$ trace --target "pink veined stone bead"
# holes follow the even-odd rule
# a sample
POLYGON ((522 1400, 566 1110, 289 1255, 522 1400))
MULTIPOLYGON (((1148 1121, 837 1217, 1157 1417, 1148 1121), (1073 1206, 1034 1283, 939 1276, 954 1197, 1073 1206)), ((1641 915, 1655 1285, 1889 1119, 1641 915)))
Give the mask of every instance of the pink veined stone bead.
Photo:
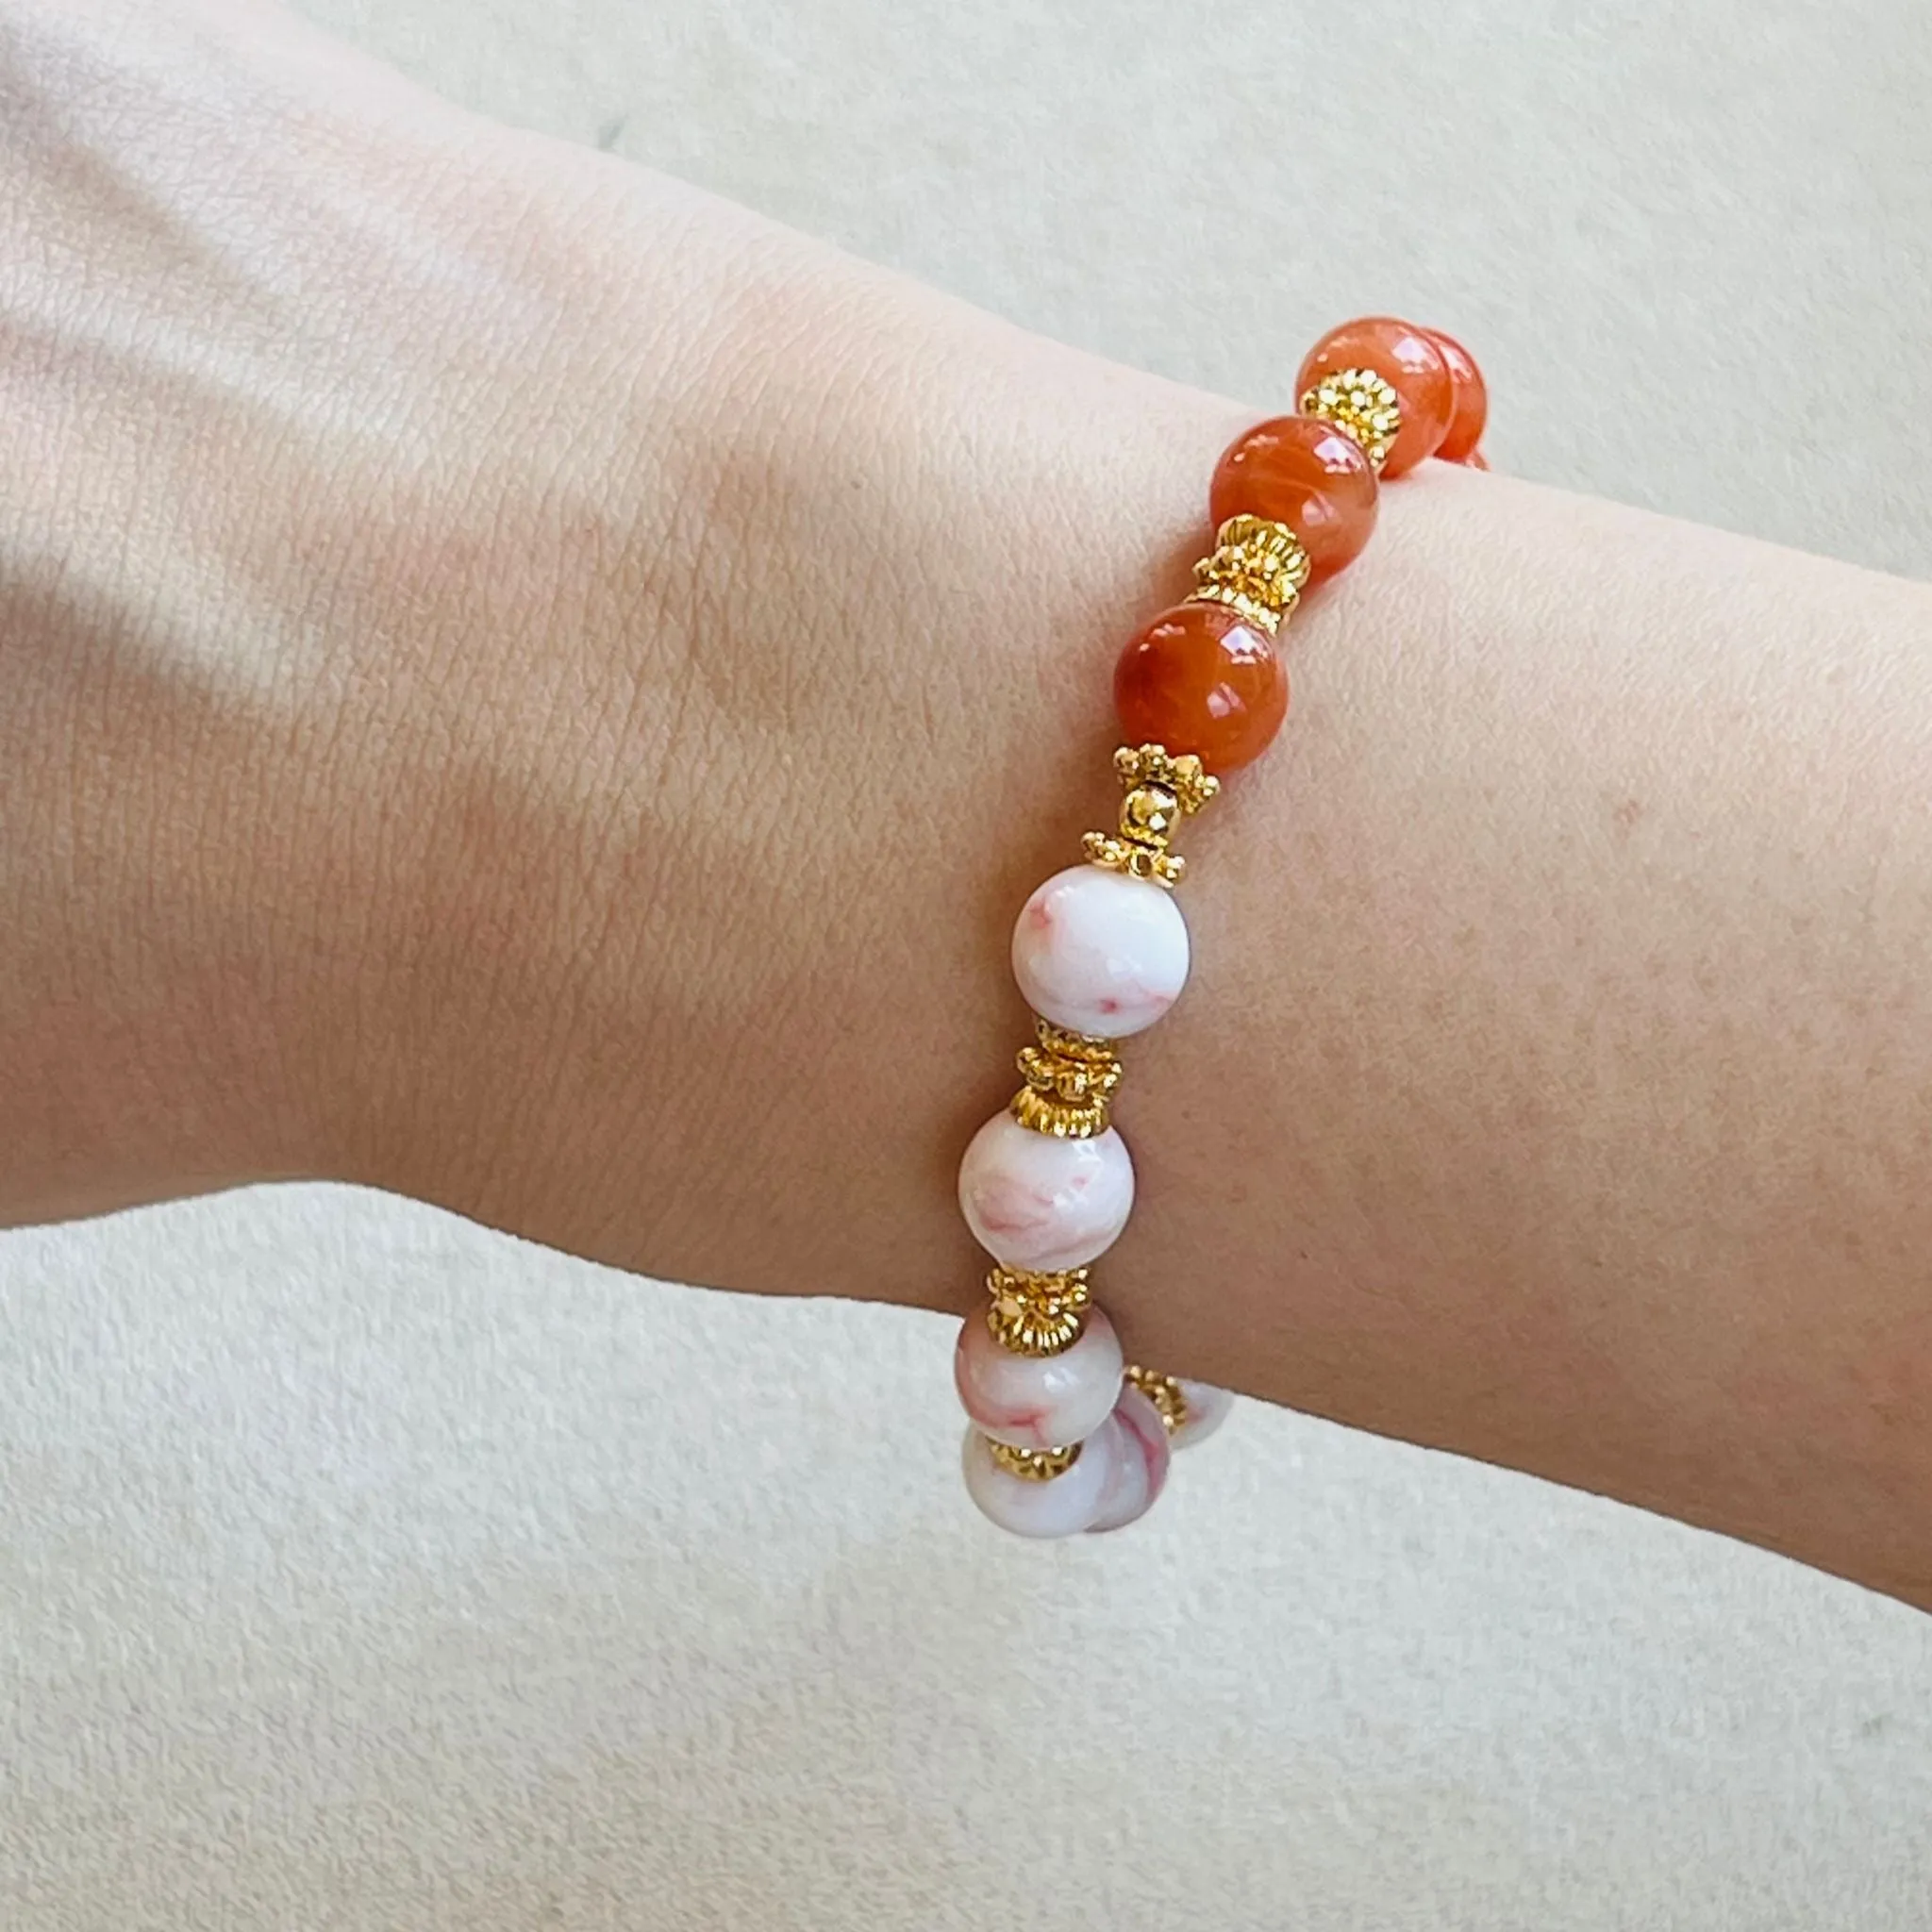
POLYGON ((1159 1495, 1167 1478, 1171 1450, 1167 1431, 1153 1402, 1131 1385, 1123 1388, 1105 1431, 1111 1436, 1108 1474, 1088 1529, 1096 1533, 1121 1528, 1143 1516, 1159 1495))
POLYGON ((1045 1449, 1085 1441, 1109 1418, 1121 1391, 1124 1357, 1116 1333, 1104 1312, 1091 1309, 1079 1338, 1056 1356, 1028 1356, 1008 1351, 995 1338, 984 1318, 975 1314, 963 1323, 955 1354, 955 1384, 965 1410, 985 1435, 1020 1448, 1045 1449))
POLYGON ((1046 1273, 1086 1265, 1110 1246, 1126 1224, 1134 1198, 1134 1172, 1125 1143, 1113 1128, 1087 1139, 1061 1138, 1030 1130, 1004 1110, 986 1123, 968 1145, 959 1169, 958 1193, 962 1213, 974 1237, 1002 1265, 1046 1273))
POLYGON ((994 1461, 988 1440, 976 1429, 968 1428, 962 1447, 962 1473, 971 1500, 991 1522, 1015 1535, 1041 1540, 1076 1535, 1091 1526, 1113 1472, 1115 1450, 1110 1418, 1100 1432, 1086 1441, 1074 1464, 1056 1477, 1039 1482, 1017 1476, 994 1461))
POLYGON ((1171 1446, 1175 1450, 1195 1445, 1215 1432, 1232 1410, 1236 1399, 1230 1391, 1201 1382, 1180 1379, 1178 1383, 1186 1407, 1186 1419, 1171 1436, 1171 1446))
POLYGON ((1058 872, 1034 891, 1017 920, 1011 942, 1011 964, 1021 991, 1037 1013, 1057 1025, 1091 1036, 1115 1039, 1148 1028, 1171 1008, 1187 979, 1190 962, 1189 932, 1172 892, 1158 884, 1086 863, 1058 872))

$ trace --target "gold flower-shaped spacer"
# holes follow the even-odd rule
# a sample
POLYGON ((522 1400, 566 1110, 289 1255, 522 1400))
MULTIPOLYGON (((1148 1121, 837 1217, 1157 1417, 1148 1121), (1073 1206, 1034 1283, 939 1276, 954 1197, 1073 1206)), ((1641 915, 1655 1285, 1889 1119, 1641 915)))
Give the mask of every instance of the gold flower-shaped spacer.
POLYGON ((990 1330, 1002 1346, 1014 1354, 1050 1357, 1067 1349, 1080 1337, 1091 1304, 1090 1271, 1085 1267, 1043 1273, 996 1265, 988 1274, 986 1285, 991 1301, 987 1315, 990 1330))
POLYGON ((1300 412, 1324 419, 1352 437, 1361 447, 1377 472, 1381 469, 1401 426, 1400 398, 1392 385, 1374 370, 1351 367, 1326 375, 1302 395, 1300 412))
POLYGON ((1023 1448, 987 1438, 988 1446, 993 1461, 1013 1475, 1026 1481, 1047 1481, 1064 1474, 1077 1459, 1082 1446, 1078 1443, 1043 1449, 1023 1448))
POLYGON ((1189 601, 1222 603, 1273 637, 1294 608, 1311 570, 1308 555, 1292 529, 1285 524, 1243 513, 1226 520, 1218 532, 1214 553, 1194 565, 1196 587, 1189 601))
POLYGON ((1027 1084, 1013 1097, 1011 1111, 1024 1126, 1060 1138, 1091 1138, 1108 1130, 1111 1101, 1124 1073, 1114 1042, 1059 1027, 1042 1019, 1036 1019, 1038 1044, 1022 1047, 1015 1059, 1027 1084))
POLYGON ((1184 1391, 1176 1378, 1161 1374, 1136 1364, 1128 1364, 1124 1371, 1125 1378, 1152 1402, 1159 1414, 1166 1432, 1171 1436, 1184 1424, 1188 1417, 1188 1407, 1184 1391))

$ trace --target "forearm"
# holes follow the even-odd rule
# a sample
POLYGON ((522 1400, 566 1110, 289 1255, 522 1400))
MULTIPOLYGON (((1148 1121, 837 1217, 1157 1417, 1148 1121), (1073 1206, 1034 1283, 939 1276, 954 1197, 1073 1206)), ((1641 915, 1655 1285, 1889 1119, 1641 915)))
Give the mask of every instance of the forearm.
MULTIPOLYGON (((1006 1097, 1024 1019, 1003 961, 1018 904, 1109 812, 1108 672, 1125 629, 1183 588, 1214 454, 1255 413, 1060 351, 665 184, 428 109, 409 124, 376 80, 366 97, 316 85, 308 153, 246 203, 248 250, 184 288, 167 224, 126 243, 120 352, 98 366, 9 355, 6 404, 48 468, 12 480, 4 776, 6 1213, 21 1220, 292 1172, 370 1181, 625 1267, 717 1285, 970 1307, 982 1265, 952 1207, 952 1171, 969 1132, 1006 1097), (162 297, 195 321, 187 386, 149 330, 162 297), (290 362, 308 304, 330 323, 290 362)), ((1929 1002, 1914 973, 1932 926, 1928 598, 1918 589, 1498 479, 1429 467, 1386 492, 1383 533, 1359 566, 1307 600, 1287 638, 1296 698, 1281 751, 1189 829, 1196 973, 1179 1010, 1133 1052, 1119 1115, 1139 1164, 1141 1203, 1104 1288, 1136 1354, 1259 1394, 1607 1491, 1930 1600, 1919 1541, 1932 1494, 1932 1314, 1924 1282, 1929 1002)), ((64 286, 34 247, 8 262, 13 343, 73 329, 64 286)), ((176 104, 218 184, 261 147, 247 108, 176 104)), ((165 215, 223 229, 227 205, 189 186, 165 215)))

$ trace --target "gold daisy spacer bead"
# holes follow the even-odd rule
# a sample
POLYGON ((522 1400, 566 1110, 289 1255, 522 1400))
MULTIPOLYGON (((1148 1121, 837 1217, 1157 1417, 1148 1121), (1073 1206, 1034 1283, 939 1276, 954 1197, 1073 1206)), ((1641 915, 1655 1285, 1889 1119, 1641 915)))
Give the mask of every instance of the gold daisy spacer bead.
POLYGON ((1392 385, 1372 369, 1350 367, 1324 375, 1301 396, 1300 412, 1327 421, 1355 439, 1379 473, 1401 427, 1402 414, 1399 395, 1392 385))
POLYGON ((1037 1043, 1020 1048, 1015 1060, 1026 1083, 1010 1103, 1014 1117, 1030 1129, 1060 1138, 1091 1138, 1108 1129, 1111 1102, 1124 1074, 1115 1042, 1058 1026, 1043 1019, 1036 1019, 1037 1043))
POLYGON ((1185 1394, 1177 1379, 1134 1364, 1128 1364, 1124 1371, 1125 1379, 1150 1400, 1159 1414, 1164 1427, 1171 1437, 1188 1421, 1188 1406, 1185 1394))
POLYGON ((1189 601, 1222 603, 1273 637, 1294 609, 1310 572, 1309 555, 1289 525, 1241 513, 1222 524, 1213 553, 1194 565, 1196 586, 1189 601))
POLYGON ((1091 1302, 1089 1268, 1083 1267, 1053 1272, 1040 1272, 997 1265, 988 1274, 986 1285, 991 1302, 986 1314, 990 1329, 1001 1345, 1015 1354, 1049 1357, 1062 1352, 1080 1338, 1091 1302))
POLYGON ((1062 1474, 1078 1459, 1082 1444, 1077 1443, 1042 1449, 1022 1448, 989 1438, 987 1441, 992 1460, 1010 1474, 1026 1481, 1044 1482, 1062 1474))

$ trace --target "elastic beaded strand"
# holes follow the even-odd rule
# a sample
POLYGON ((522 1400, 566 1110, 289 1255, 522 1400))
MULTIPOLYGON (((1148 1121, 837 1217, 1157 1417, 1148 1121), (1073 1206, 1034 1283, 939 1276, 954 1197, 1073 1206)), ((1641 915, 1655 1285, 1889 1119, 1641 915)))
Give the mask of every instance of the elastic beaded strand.
POLYGON ((1116 704, 1128 738, 1112 761, 1124 792, 1116 831, 1083 836, 1085 864, 1054 875, 1030 897, 1014 927, 1013 973, 1035 1010, 1035 1040, 1015 1056, 1024 1086, 967 1148, 958 1192, 970 1227, 993 1256, 983 1321, 968 1320, 956 1353, 956 1382, 972 1416, 961 1464, 975 1506, 1001 1527, 1034 1538, 1112 1530, 1138 1519, 1161 1492, 1171 1452, 1210 1435, 1233 1406, 1227 1391, 1123 1361, 1111 1324, 1092 1298, 1090 1265, 1118 1236, 1133 1205, 1133 1167, 1111 1114, 1124 1076, 1119 1040, 1156 1023, 1177 999, 1190 967, 1187 929, 1170 896, 1186 872, 1172 837, 1219 792, 1219 774, 1257 758, 1286 718, 1289 687, 1274 644, 1311 577, 1347 565, 1375 525, 1377 474, 1394 476, 1433 452, 1477 468, 1486 401, 1480 371, 1454 340, 1393 318, 1371 316, 1331 330, 1302 363, 1300 414, 1257 425, 1223 453, 1211 484, 1214 546, 1194 567, 1195 590, 1128 641, 1115 674, 1116 704))

